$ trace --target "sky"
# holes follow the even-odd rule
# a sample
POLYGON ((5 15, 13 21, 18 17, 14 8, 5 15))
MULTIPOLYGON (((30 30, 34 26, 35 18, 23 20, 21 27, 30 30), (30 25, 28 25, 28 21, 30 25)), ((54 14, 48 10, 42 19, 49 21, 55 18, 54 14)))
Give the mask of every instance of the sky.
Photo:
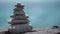
POLYGON ((0 0, 0 28, 7 27, 8 26, 8 22, 7 22, 10 18, 11 14, 13 14, 13 10, 15 7, 13 6, 20 2, 21 3, 23 3, 25 7, 24 8, 25 13, 29 15, 29 19, 31 22, 29 23, 31 23, 33 27, 38 28, 45 28, 50 26, 59 25, 60 27, 60 0, 0 0))

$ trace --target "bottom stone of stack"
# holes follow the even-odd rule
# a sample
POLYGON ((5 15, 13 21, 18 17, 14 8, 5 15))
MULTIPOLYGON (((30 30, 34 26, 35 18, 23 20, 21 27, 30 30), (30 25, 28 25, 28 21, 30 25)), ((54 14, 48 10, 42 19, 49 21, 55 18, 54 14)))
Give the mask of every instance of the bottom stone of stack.
POLYGON ((9 30, 11 33, 15 32, 13 33, 18 33, 25 32, 32 31, 32 26, 31 26, 28 24, 20 24, 16 25, 10 25, 9 30))

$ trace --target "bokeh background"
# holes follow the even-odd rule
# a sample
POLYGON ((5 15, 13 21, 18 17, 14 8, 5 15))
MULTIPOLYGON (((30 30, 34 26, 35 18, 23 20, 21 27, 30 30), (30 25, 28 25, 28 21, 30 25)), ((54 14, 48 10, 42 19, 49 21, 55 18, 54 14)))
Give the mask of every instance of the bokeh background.
POLYGON ((30 22, 34 28, 44 28, 56 25, 59 25, 60 27, 60 0, 0 0, 0 28, 3 28, 8 27, 9 23, 8 25, 8 20, 10 19, 10 15, 13 14, 13 9, 15 8, 14 5, 15 5, 19 2, 23 3, 25 5, 24 9, 25 7, 24 11, 26 11, 24 12, 28 14, 30 18, 28 19, 32 22, 30 22))

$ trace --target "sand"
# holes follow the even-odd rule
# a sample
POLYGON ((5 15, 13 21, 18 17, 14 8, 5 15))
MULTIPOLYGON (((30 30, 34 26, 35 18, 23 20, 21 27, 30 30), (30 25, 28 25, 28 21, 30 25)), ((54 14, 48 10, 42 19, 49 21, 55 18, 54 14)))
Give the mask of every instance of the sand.
MULTIPOLYGON (((27 32, 22 34, 56 34, 60 32, 60 28, 56 29, 58 28, 53 29, 51 28, 44 28, 46 29, 40 28, 36 28, 31 30, 34 32, 27 32)), ((8 30, 7 28, 3 29, 0 29, 0 34, 4 34, 5 31, 9 31, 8 30)))

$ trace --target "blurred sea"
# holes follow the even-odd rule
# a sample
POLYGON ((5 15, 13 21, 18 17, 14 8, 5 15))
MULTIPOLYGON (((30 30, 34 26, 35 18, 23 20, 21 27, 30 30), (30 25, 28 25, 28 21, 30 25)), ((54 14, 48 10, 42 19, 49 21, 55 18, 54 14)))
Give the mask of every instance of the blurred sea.
MULTIPOLYGON (((41 2, 39 1, 33 2, 35 1, 31 2, 26 1, 28 0, 24 1, 21 0, 20 2, 23 1, 21 2, 25 5, 24 9, 25 8, 24 10, 26 14, 27 13, 29 16, 29 20, 32 22, 30 22, 34 28, 45 28, 50 26, 59 25, 60 27, 60 1, 52 2, 47 2, 49 1, 45 2, 41 2)), ((13 14, 13 9, 15 8, 14 5, 16 5, 18 1, 13 2, 9 0, 9 2, 7 2, 7 0, 5 2, 2 0, 2 2, 0 2, 0 28, 3 28, 8 26, 9 24, 8 25, 8 21, 10 18, 11 14, 13 14)))

